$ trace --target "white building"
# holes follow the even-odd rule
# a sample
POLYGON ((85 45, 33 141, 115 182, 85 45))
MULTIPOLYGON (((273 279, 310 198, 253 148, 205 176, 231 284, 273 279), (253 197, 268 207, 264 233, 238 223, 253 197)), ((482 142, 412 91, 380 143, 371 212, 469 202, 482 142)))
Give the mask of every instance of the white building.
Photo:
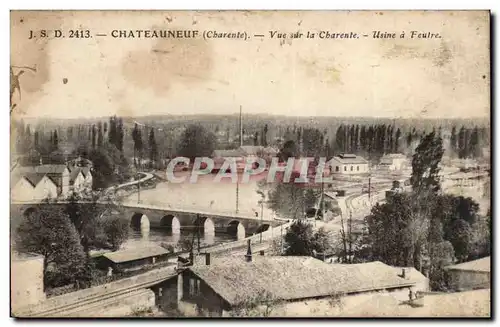
POLYGON ((365 174, 369 172, 369 162, 365 159, 363 157, 352 154, 342 154, 333 157, 331 163, 331 170, 332 174, 348 175, 361 174, 365 174))
POLYGON ((491 288, 491 276, 490 271, 491 257, 488 257, 445 267, 449 277, 449 286, 456 291, 461 291, 475 289, 491 288))
POLYGON ((12 183, 11 196, 14 201, 37 201, 49 198, 49 199, 62 198, 67 197, 73 189, 78 192, 91 189, 92 185, 92 177, 89 167, 73 167, 71 168, 65 165, 39 165, 41 166, 19 167, 12 172, 12 183))
POLYGON ((379 167, 379 169, 384 170, 392 171, 399 170, 403 170, 408 167, 408 160, 406 156, 402 154, 398 153, 393 153, 395 154, 387 154, 383 156, 380 160, 379 167))
POLYGON ((21 308, 36 304, 46 299, 43 284, 44 275, 43 271, 44 267, 44 256, 33 254, 23 254, 13 253, 11 260, 11 309, 13 314, 16 315, 16 312, 21 308))

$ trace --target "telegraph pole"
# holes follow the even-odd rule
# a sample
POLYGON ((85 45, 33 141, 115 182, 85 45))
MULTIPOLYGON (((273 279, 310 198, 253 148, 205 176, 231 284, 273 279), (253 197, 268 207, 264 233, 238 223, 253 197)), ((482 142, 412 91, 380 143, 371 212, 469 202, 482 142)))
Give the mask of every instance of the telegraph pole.
POLYGON ((138 188, 138 204, 140 204, 140 183, 137 184, 138 188))
MULTIPOLYGON (((261 202, 261 212, 260 223, 262 224, 260 224, 262 227, 263 219, 263 204, 264 204, 262 200, 261 202)), ((262 243, 262 235, 263 231, 261 229, 260 236, 260 243, 262 243)), ((272 228, 271 226, 270 228, 272 228)))
POLYGON ((371 175, 368 179, 368 197, 371 202, 371 175))
POLYGON ((239 198, 239 182, 237 179, 236 188, 236 214, 240 213, 239 212, 239 200, 238 202, 239 198))

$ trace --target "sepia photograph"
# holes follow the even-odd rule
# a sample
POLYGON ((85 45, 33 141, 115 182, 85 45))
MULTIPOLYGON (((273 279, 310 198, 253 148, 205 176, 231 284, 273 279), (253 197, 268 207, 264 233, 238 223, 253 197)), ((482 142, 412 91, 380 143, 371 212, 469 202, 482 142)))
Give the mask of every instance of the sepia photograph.
POLYGON ((16 318, 230 318, 491 318, 491 266, 492 244, 491 199, 491 15, 489 10, 369 11, 301 10, 173 11, 151 10, 10 10, 10 316, 16 318))

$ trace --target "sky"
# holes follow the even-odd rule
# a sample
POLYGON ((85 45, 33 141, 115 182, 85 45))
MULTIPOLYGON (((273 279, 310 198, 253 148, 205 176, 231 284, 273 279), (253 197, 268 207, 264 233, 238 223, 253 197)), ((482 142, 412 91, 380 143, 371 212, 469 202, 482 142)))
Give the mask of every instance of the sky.
MULTIPOLYGON (((335 12, 331 11, 287 12, 136 12, 93 11, 71 12, 13 12, 11 16, 11 65, 36 67, 36 72, 26 71, 19 77, 21 93, 14 93, 13 101, 16 105, 13 117, 40 117, 73 118, 115 115, 136 116, 167 114, 235 114, 241 105, 245 114, 270 114, 296 116, 369 116, 399 118, 490 118, 489 13, 484 11, 454 12, 335 12), (248 39, 178 39, 112 38, 111 31, 137 29, 189 30, 227 32, 247 32, 248 39), (93 38, 29 39, 30 30, 67 31, 74 29, 89 30, 93 38), (367 34, 357 39, 318 39, 319 31, 367 34), (316 39, 271 39, 270 31, 281 33, 316 33, 316 39), (440 33, 440 39, 409 39, 409 31, 440 33), (397 39, 376 39, 371 36, 375 30, 397 34, 397 39), (402 31, 406 32, 406 38, 398 38, 402 31), (108 36, 95 36, 98 32, 108 36), (264 34, 263 38, 253 34, 264 34)), ((13 68, 16 75, 21 68, 13 68)))

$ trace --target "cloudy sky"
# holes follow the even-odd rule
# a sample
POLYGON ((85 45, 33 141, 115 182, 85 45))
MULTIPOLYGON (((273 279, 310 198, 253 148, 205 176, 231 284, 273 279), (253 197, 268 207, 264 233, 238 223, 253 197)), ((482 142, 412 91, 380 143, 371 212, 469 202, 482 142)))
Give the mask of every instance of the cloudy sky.
POLYGON ((117 115, 237 113, 241 104, 245 113, 309 116, 452 117, 489 117, 489 17, 487 12, 203 12, 159 12, 12 12, 11 17, 11 64, 17 66, 36 66, 36 73, 27 71, 20 77, 21 97, 16 93, 13 100, 17 105, 15 116, 44 116, 66 118, 117 115), (248 32, 249 40, 210 39, 114 39, 110 35, 114 29, 122 30, 151 29, 190 30, 228 32, 248 32), (269 38, 269 30, 281 32, 351 32, 370 35, 357 39, 294 39, 282 40, 269 38), (108 34, 87 39, 28 40, 29 30, 88 29, 93 33, 108 34), (376 30, 407 34, 405 39, 375 39, 370 36, 376 30), (441 39, 410 39, 408 33, 412 31, 440 33, 441 39), (253 34, 265 34, 264 38, 254 38, 253 34))

